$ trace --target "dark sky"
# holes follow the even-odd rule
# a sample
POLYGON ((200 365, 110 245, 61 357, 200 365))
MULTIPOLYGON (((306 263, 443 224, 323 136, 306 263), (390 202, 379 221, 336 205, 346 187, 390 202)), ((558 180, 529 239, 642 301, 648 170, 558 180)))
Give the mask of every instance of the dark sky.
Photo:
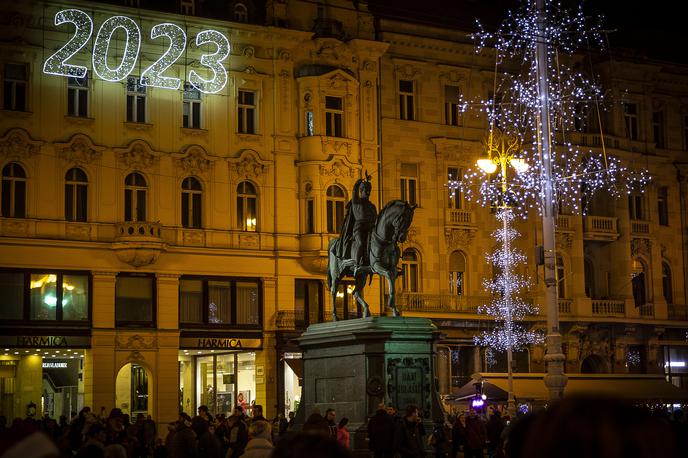
MULTIPOLYGON (((573 0, 565 0, 561 3, 575 6, 582 3, 585 11, 590 15, 603 15, 603 29, 611 31, 608 35, 612 52, 621 52, 625 48, 635 49, 642 55, 657 59, 688 63, 688 26, 685 22, 685 17, 676 9, 682 2, 674 0, 655 0, 651 2, 635 0, 588 0, 581 2, 573 0)), ((517 0, 369 0, 371 9, 387 16, 402 18, 420 22, 435 23, 472 29, 478 17, 486 25, 499 23, 508 9, 516 9, 521 2, 517 0)))

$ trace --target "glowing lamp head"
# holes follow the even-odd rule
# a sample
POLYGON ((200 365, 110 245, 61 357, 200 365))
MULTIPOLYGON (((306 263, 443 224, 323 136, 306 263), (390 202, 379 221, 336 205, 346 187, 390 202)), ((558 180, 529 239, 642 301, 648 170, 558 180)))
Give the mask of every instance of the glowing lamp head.
POLYGON ((482 158, 484 159, 479 159, 477 162, 477 166, 486 173, 490 174, 495 172, 497 168, 497 164, 492 161, 493 160, 486 158, 482 158))
POLYGON ((510 158, 510 163, 517 173, 522 173, 527 171, 529 167, 529 165, 524 159, 520 158, 510 158))

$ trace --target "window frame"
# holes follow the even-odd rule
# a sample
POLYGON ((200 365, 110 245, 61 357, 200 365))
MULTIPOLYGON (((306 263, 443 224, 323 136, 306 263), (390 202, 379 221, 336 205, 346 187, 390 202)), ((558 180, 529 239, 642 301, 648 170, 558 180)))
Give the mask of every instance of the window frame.
POLYGON ((88 175, 81 167, 71 167, 65 174, 65 193, 64 197, 65 201, 65 220, 71 222, 88 222, 88 188, 89 186, 88 175), (86 181, 80 181, 75 178, 71 178, 67 175, 74 171, 82 172, 86 181), (80 200, 82 197, 84 201, 81 206, 84 208, 84 215, 79 215, 80 200), (68 211, 70 203, 68 201, 69 188, 71 188, 71 215, 68 211))
POLYGON ((345 130, 344 117, 345 113, 344 106, 344 97, 337 95, 325 95, 324 115, 325 117, 325 136, 340 138, 345 138, 346 133, 345 130), (328 107, 328 99, 333 100, 339 100, 339 108, 333 107, 328 107))
POLYGON ((625 131, 625 138, 635 141, 639 140, 639 110, 638 103, 632 102, 627 102, 623 104, 623 116, 625 131), (630 107, 635 107, 632 113, 629 109, 630 107))
POLYGON ((239 2, 234 5, 233 10, 233 21, 241 23, 249 23, 249 15, 247 6, 240 2, 239 2))
POLYGON ((185 15, 195 15, 195 0, 180 0, 180 14, 185 15))
POLYGON ((258 91, 241 88, 237 92, 237 133, 241 134, 256 135, 258 131, 257 115, 258 111, 258 91), (253 98, 252 103, 247 103, 244 94, 252 94, 253 98))
POLYGON ((666 147, 665 122, 664 121, 664 110, 654 110, 652 113, 652 127, 653 139, 656 148, 662 149, 666 147))
MULTIPOLYGON (((447 195, 448 199, 447 208, 451 210, 466 210, 466 204, 464 194, 459 187, 453 190, 447 189, 447 195)), ((460 182, 462 181, 464 171, 463 167, 453 165, 449 165, 447 168, 447 180, 454 180, 460 182), (452 171, 456 171, 456 176, 452 178, 452 171)))
POLYGON ((181 226, 187 229, 203 229, 203 186, 201 180, 194 176, 188 176, 183 179, 180 187, 181 195, 181 206, 180 210, 181 218, 181 226), (185 183, 190 179, 192 179, 199 184, 199 189, 184 189, 185 183), (196 206, 194 204, 194 196, 199 194, 198 215, 198 225, 195 225, 196 206), (184 208, 184 199, 188 199, 187 203, 188 211, 186 215, 186 224, 184 224, 185 219, 184 208))
POLYGON ((67 79, 67 115, 73 117, 88 118, 90 111, 90 81, 89 76, 87 73, 83 78, 69 77, 67 79), (81 112, 81 103, 80 105, 81 98, 85 93, 84 113, 81 112), (78 83, 78 80, 84 80, 83 85, 78 83), (70 103, 73 103, 73 110, 70 110, 70 103))
POLYGON ((257 223, 259 222, 258 193, 258 187, 252 182, 248 180, 243 180, 237 185, 236 192, 237 220, 237 228, 242 231, 251 232, 257 232, 257 223), (253 226, 251 227, 247 224, 246 217, 247 216, 246 212, 249 207, 248 204, 253 200, 254 217, 253 226), (246 193, 245 190, 240 190, 241 186, 246 184, 250 185, 253 189, 253 194, 246 193))
POLYGON ((662 270, 662 296, 665 300, 668 305, 673 305, 674 292, 673 289, 673 273, 670 264, 666 260, 662 260, 661 266, 662 270))
POLYGON ((416 90, 416 84, 415 80, 409 79, 403 79, 401 78, 397 80, 398 107, 400 120, 414 121, 416 118, 415 114, 416 110, 415 96, 416 90), (406 90, 402 90, 402 83, 411 83, 411 91, 406 90))
POLYGON ((4 165, 0 171, 0 216, 7 218, 26 218, 28 213, 27 211, 28 195, 28 178, 26 170, 22 164, 16 161, 12 161, 4 165), (17 195, 17 183, 23 183, 23 214, 17 216, 17 209, 20 199, 17 195), (5 175, 5 168, 9 166, 18 167, 22 172, 24 176, 5 175), (2 210, 6 203, 5 192, 5 182, 9 182, 9 197, 7 197, 7 201, 9 208, 7 215, 2 210))
POLYGON ((347 197, 346 192, 343 187, 337 184, 330 184, 326 190, 326 219, 327 217, 326 225, 327 233, 332 234, 337 234, 341 232, 341 225, 343 224, 345 215, 344 212, 347 197), (342 192, 342 196, 336 196, 329 193, 331 188, 337 188, 342 192), (337 221, 340 214, 341 214, 341 221, 337 221))
POLYGON ((203 116, 203 103, 202 99, 203 95, 200 90, 194 87, 189 83, 185 83, 182 93, 182 127, 188 129, 202 129, 204 121, 203 116), (191 93, 195 95, 194 97, 190 97, 191 93), (196 111, 197 113, 197 120, 196 117, 196 111))
POLYGON ((155 274, 151 273, 125 272, 120 272, 115 276, 114 311, 115 328, 157 328, 157 307, 158 303, 157 292, 157 278, 155 274), (151 321, 117 320, 117 300, 118 299, 116 286, 118 277, 135 278, 152 278, 151 305, 151 321))
POLYGON ((315 323, 321 323, 325 321, 325 309, 326 307, 323 283, 320 279, 306 278, 294 278, 294 307, 297 323, 300 317, 298 313, 303 311, 303 322, 305 327, 315 323), (310 285, 315 285, 317 288, 318 301, 316 314, 317 316, 317 321, 311 323, 312 304, 310 304, 310 296, 308 293, 308 289, 310 285), (297 295, 299 291, 299 285, 300 283, 304 293, 303 300, 303 310, 297 309, 297 295))
POLYGON ((657 193, 657 202, 658 220, 658 224, 662 226, 669 226, 669 220, 668 197, 668 186, 660 186, 657 193))
POLYGON ((405 293, 421 293, 421 259, 419 251, 412 247, 404 249, 401 255, 401 268, 404 273, 401 282, 401 291, 405 293), (415 265, 415 288, 412 288, 409 283, 412 276, 412 269, 415 265), (404 254, 410 251, 415 255, 415 260, 404 260, 404 254))
POLYGON ((179 277, 179 290, 178 317, 180 329, 192 329, 205 328, 209 327, 213 329, 245 329, 249 330, 262 329, 264 322, 264 285, 262 279, 258 277, 234 277, 191 275, 183 275, 179 277), (209 293, 208 282, 218 281, 230 283, 231 299, 231 323, 211 323, 209 320, 209 302, 208 304, 209 293), (198 281, 202 281, 202 323, 182 322, 181 285, 182 280, 198 281), (250 283, 255 282, 258 288, 258 324, 237 324, 237 283, 250 283))
POLYGON ((127 174, 124 179, 124 221, 131 222, 143 222, 148 221, 148 208, 147 204, 148 196, 148 182, 146 179, 145 175, 138 171, 134 171, 127 174), (142 178, 145 184, 144 186, 127 184, 127 179, 135 174, 142 178), (138 193, 144 192, 144 198, 143 219, 139 219, 138 193), (127 219, 127 207, 130 207, 129 212, 131 215, 130 219, 127 219), (130 192, 130 199, 127 198, 127 193, 130 192))
POLYGON ((646 221, 645 198, 644 194, 634 193, 628 194, 628 199, 629 219, 639 221, 646 221))
POLYGON ((137 76, 128 76, 126 86, 126 122, 130 123, 145 124, 147 123, 147 118, 148 100, 147 102, 148 91, 147 86, 141 84, 141 78, 137 76), (143 99, 143 114, 139 114, 139 99, 143 99), (135 84, 134 90, 130 88, 135 84))
POLYGON ((28 111, 29 99, 29 67, 28 63, 20 62, 5 62, 2 67, 2 98, 3 102, 2 107, 3 110, 24 112, 28 111), (7 67, 11 65, 20 66, 24 66, 24 75, 25 79, 21 80, 7 77, 7 67), (17 108, 17 87, 23 85, 24 89, 24 101, 22 110, 17 108), (7 95, 7 82, 11 87, 11 97, 10 106, 5 106, 5 99, 7 95))
POLYGON ((444 84, 444 107, 445 125, 457 127, 463 126, 463 114, 460 109, 459 99, 455 101, 453 102, 449 100, 447 92, 448 88, 456 89, 459 98, 460 98, 463 92, 461 86, 454 84, 444 84))
POLYGON ((41 269, 28 269, 0 268, 0 273, 14 273, 23 275, 22 317, 19 319, 10 319, 6 320, 0 319, 0 324, 30 323, 33 326, 42 326, 51 327, 64 325, 71 327, 90 328, 92 323, 93 285, 93 277, 91 271, 83 270, 41 269), (56 319, 42 320, 31 319, 31 290, 30 285, 31 279, 31 275, 56 275, 56 319), (63 286, 63 279, 65 275, 80 276, 87 276, 88 297, 87 304, 87 318, 83 320, 65 320, 62 318, 64 314, 62 300, 64 295, 63 286))
POLYGON ((411 205, 419 205, 420 200, 419 191, 419 164, 415 163, 400 163, 400 200, 407 202, 411 205), (405 165, 411 165, 415 167, 415 176, 405 175, 403 170, 405 165), (409 199, 413 193, 413 199, 409 199))

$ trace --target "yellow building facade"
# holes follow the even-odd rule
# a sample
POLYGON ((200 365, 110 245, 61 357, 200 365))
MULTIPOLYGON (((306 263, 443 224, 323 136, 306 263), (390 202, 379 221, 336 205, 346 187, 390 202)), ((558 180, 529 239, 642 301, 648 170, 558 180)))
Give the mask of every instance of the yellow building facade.
MULTIPOLYGON (((160 12, 143 1, 3 3, 6 24, 0 29, 3 105, 0 115, 0 168, 2 172, 0 227, 0 326, 1 412, 8 417, 25 416, 33 403, 38 414, 65 415, 84 406, 147 413, 159 421, 172 421, 180 410, 193 414, 203 403, 219 414, 237 405, 263 404, 269 417, 297 409, 300 397, 300 351, 293 341, 308 324, 328 319, 332 307, 325 286, 328 243, 338 232, 353 184, 366 171, 372 175, 376 206, 397 197, 420 204, 404 250, 401 306, 404 314, 431 317, 446 336, 437 347, 440 391, 446 394, 471 374, 501 365, 472 343, 472 337, 493 321, 475 310, 487 297, 480 282, 492 272, 484 260, 494 222, 488 209, 476 208, 446 189, 447 178, 471 167, 480 155, 486 121, 452 111, 455 94, 488 95, 494 56, 476 55, 461 32, 375 18, 364 3, 332 2, 320 5, 304 2, 232 3, 208 20, 214 2, 183 1, 160 12)), ((588 216, 559 215, 557 240, 562 269, 559 307, 569 372, 667 372, 675 383, 686 387, 681 363, 686 354, 685 171, 681 162, 686 146, 685 68, 627 62, 599 63, 599 71, 618 94, 629 94, 636 111, 609 110, 605 124, 613 153, 632 166, 647 168, 654 178, 651 188, 627 202, 598 199, 588 216), (647 278, 645 305, 636 308, 629 278, 642 270, 647 278)), ((538 217, 519 223, 524 251, 530 254, 541 237, 538 217)), ((517 357, 519 372, 537 372, 543 369, 543 349, 537 346, 517 357)), ((337 296, 340 319, 360 316, 346 284, 337 296)), ((376 315, 384 293, 377 279, 365 291, 376 315)), ((579 133, 578 142, 598 149, 599 133, 579 133)), ((527 295, 542 307, 543 294, 536 282, 527 295)), ((530 258, 526 271, 536 280, 538 270, 530 258)), ((544 327, 544 315, 528 319, 536 327, 544 327)))

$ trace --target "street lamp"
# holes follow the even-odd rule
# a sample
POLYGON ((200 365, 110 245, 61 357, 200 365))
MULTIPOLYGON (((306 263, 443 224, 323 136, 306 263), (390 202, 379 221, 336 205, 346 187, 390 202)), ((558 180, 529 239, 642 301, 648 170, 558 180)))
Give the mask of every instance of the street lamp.
POLYGON ((494 127, 490 132, 486 143, 487 149, 487 158, 482 158, 477 161, 477 166, 487 174, 491 174, 500 168, 501 199, 497 206, 500 212, 504 213, 501 218, 503 226, 502 260, 504 268, 503 274, 505 278, 504 284, 503 299, 505 303, 505 326, 507 345, 508 394, 507 409, 510 415, 515 415, 515 402, 513 390, 513 336, 512 284, 511 259, 512 255, 509 235, 509 225, 512 218, 512 209, 508 195, 508 180, 507 175, 508 163, 519 174, 527 171, 529 167, 528 163, 523 159, 515 156, 521 149, 521 143, 519 137, 506 135, 494 127))

